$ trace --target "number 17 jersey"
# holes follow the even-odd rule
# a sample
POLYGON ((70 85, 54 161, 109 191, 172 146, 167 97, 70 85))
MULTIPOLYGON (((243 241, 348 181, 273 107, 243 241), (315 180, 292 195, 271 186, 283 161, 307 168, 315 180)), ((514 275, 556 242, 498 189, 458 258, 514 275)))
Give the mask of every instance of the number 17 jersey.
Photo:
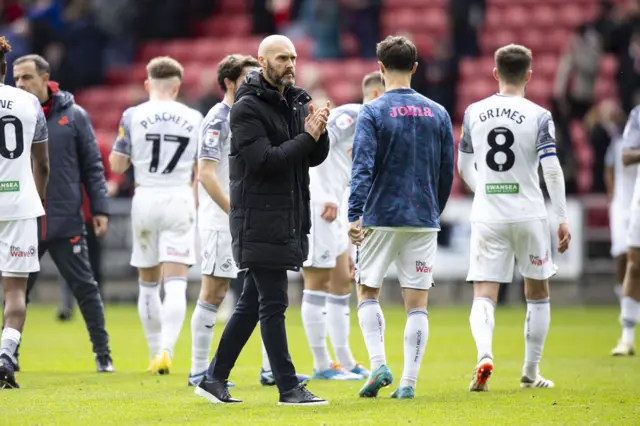
POLYGON ((113 149, 116 153, 129 157, 134 169, 135 183, 142 187, 164 188, 190 185, 196 156, 200 124, 203 118, 201 113, 177 101, 163 100, 151 100, 137 106, 128 108, 123 114, 118 133, 113 149))
POLYGON ((556 155, 555 130, 551 114, 545 109, 525 98, 497 94, 469 106, 465 112, 459 149, 462 152, 474 155, 477 172, 475 193, 471 213, 471 222, 503 223, 516 222, 546 218, 547 214, 538 171, 540 159, 556 155))

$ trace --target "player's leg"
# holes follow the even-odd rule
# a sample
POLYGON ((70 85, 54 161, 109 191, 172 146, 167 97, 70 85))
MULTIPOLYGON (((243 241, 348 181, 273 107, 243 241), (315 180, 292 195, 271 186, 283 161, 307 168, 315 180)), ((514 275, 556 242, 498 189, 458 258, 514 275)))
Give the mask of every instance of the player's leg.
POLYGON ((132 252, 130 264, 138 269, 138 284, 139 291, 137 303, 138 312, 149 350, 149 363, 148 370, 155 374, 159 373, 155 360, 160 353, 162 326, 161 318, 162 312, 162 303, 160 295, 160 282, 162 275, 162 269, 159 262, 158 229, 160 208, 155 208, 155 199, 139 188, 132 199, 131 223, 132 231, 132 252))
POLYGON ((7 244, 0 244, 0 267, 4 292, 4 300, 5 304, 3 313, 4 325, 0 342, 0 389, 19 387, 15 379, 15 374, 17 363, 16 353, 19 345, 26 317, 26 298, 27 280, 29 273, 39 271, 38 248, 38 239, 36 219, 0 222, 0 240, 7 244))
MULTIPOLYGON (((18 388, 19 386, 15 378, 15 367, 17 360, 14 356, 19 344, 26 317, 26 289, 28 273, 19 274, 3 272, 2 277, 5 304, 4 311, 4 318, 5 324, 0 341, 0 389, 7 389, 18 388)), ((2 258, 5 258, 4 252, 2 258)))
POLYGON ((622 284, 624 281, 624 277, 626 273, 627 265, 627 253, 625 249, 625 252, 619 255, 614 258, 615 268, 615 277, 616 283, 614 287, 614 292, 618 298, 621 303, 622 297, 622 284))
POLYGON ((176 199, 165 217, 164 228, 159 234, 159 259, 163 267, 163 277, 164 297, 162 305, 162 311, 161 370, 167 372, 170 368, 175 346, 183 325, 186 314, 187 304, 186 296, 188 271, 191 265, 195 264, 195 204, 191 212, 177 211, 173 210, 178 207, 191 206, 187 203, 193 199, 189 192, 189 199, 176 199))
POLYGON ((476 365, 469 388, 472 391, 488 391, 488 382, 494 368, 492 347, 495 322, 494 312, 498 300, 500 287, 498 283, 508 283, 512 281, 514 270, 514 253, 509 239, 510 229, 508 224, 490 224, 474 222, 471 226, 470 253, 470 269, 466 280, 474 283, 474 297, 469 318, 471 332, 477 347, 477 354, 476 365))
POLYGON ((510 224, 513 230, 513 240, 518 267, 525 280, 525 297, 527 304, 527 311, 524 329, 525 345, 525 356, 521 380, 520 388, 550 388, 554 386, 553 382, 542 377, 539 372, 539 366, 551 321, 550 307, 549 278, 555 274, 555 268, 551 255, 551 243, 548 223, 546 219, 540 219, 527 222, 510 224))
MULTIPOLYGON (((617 346, 612 350, 611 354, 615 356, 629 356, 635 354, 635 329, 640 317, 640 242, 630 241, 631 244, 627 253, 627 266, 626 273, 624 277, 622 292, 620 321, 622 326, 622 334, 617 346)), ((634 229, 630 227, 630 238, 635 237, 634 229)))
POLYGON ((343 369, 363 379, 367 378, 370 373, 365 367, 356 362, 351 350, 349 342, 350 330, 351 325, 350 320, 350 304, 352 287, 352 283, 350 271, 350 253, 346 251, 336 258, 336 265, 331 271, 329 285, 329 293, 327 297, 327 329, 336 358, 337 363, 341 365, 343 369))
POLYGON ((627 237, 624 241, 628 247, 627 254, 627 262, 622 289, 620 321, 622 326, 622 335, 616 347, 612 350, 611 354, 615 356, 627 356, 635 354, 635 328, 637 323, 640 319, 640 211, 634 208, 630 212, 629 226, 626 230, 627 237))
POLYGON ((394 238, 394 232, 369 229, 365 229, 365 237, 357 251, 356 260, 356 274, 358 305, 358 320, 369 355, 371 373, 367 382, 358 394, 362 397, 376 397, 381 388, 392 384, 393 376, 387 364, 384 342, 385 328, 385 318, 378 300, 383 280, 388 268, 399 249, 394 238))
POLYGON ((258 322, 259 316, 259 296, 255 281, 249 270, 244 273, 244 287, 235 310, 222 333, 215 355, 210 364, 205 377, 196 388, 195 393, 213 403, 236 403, 241 401, 232 398, 227 389, 227 381, 240 353, 252 334, 258 322))
POLYGON ((314 369, 313 379, 334 380, 344 380, 345 378, 338 369, 334 369, 334 364, 328 351, 327 342, 327 296, 331 269, 335 266, 336 249, 336 242, 333 236, 333 224, 326 221, 321 217, 322 205, 311 203, 311 227, 309 237, 309 252, 302 271, 304 282, 304 287, 301 306, 301 315, 303 325, 313 357, 314 369))
POLYGON ((86 241, 82 235, 69 239, 58 239, 49 242, 49 252, 52 259, 63 278, 68 284, 78 303, 78 307, 85 322, 91 340, 96 361, 97 372, 114 372, 110 351, 109 338, 105 324, 104 306, 90 266, 86 241))
POLYGON ((398 388, 391 394, 391 398, 404 399, 410 399, 414 398, 417 381, 429 334, 428 307, 428 291, 434 283, 432 274, 437 248, 437 232, 399 232, 395 235, 399 243, 399 253, 396 259, 396 265, 398 276, 402 291, 407 318, 404 333, 404 369, 398 388))
POLYGON ((219 307, 228 293, 229 283, 232 278, 236 278, 237 270, 231 254, 231 236, 228 232, 214 231, 200 231, 202 258, 201 270, 202 276, 201 287, 197 303, 191 319, 192 351, 192 358, 191 369, 188 382, 190 386, 195 386, 201 381, 205 374, 210 361, 209 354, 213 338, 214 328, 219 307))

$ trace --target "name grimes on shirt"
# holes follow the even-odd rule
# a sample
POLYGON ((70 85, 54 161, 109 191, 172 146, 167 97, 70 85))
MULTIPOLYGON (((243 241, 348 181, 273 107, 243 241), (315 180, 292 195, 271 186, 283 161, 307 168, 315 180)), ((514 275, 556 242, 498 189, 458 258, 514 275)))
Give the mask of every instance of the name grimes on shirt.
POLYGON ((481 122, 485 122, 488 119, 505 117, 510 119, 514 121, 518 124, 522 124, 526 117, 519 112, 518 111, 506 108, 492 108, 487 110, 480 113, 479 118, 481 122))
POLYGON ((13 101, 12 100, 8 100, 0 99, 0 108, 5 109, 12 109, 13 105, 13 101))
POLYGON ((192 124, 188 121, 184 119, 180 116, 167 112, 163 112, 161 113, 157 113, 147 117, 139 123, 145 128, 143 129, 147 130, 149 126, 162 122, 172 122, 177 125, 181 126, 182 128, 188 132, 192 132, 194 128, 192 124))

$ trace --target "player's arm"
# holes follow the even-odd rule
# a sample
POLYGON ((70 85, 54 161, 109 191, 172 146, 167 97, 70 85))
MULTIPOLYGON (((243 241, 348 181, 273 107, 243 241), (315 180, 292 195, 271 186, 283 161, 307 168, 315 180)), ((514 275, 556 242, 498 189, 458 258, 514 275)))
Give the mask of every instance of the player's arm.
POLYGON ((614 188, 614 184, 615 150, 615 144, 611 143, 608 148, 605 157, 605 165, 603 178, 605 183, 606 191, 609 202, 611 202, 613 198, 614 188))
POLYGON ((475 193, 476 188, 477 174, 475 163, 474 154, 469 123, 470 117, 469 109, 464 114, 461 136, 458 147, 457 169, 459 174, 469 189, 475 193))
POLYGON ((221 142, 227 139, 229 130, 227 124, 220 120, 214 120, 203 127, 201 136, 197 170, 197 179, 201 183, 208 194, 224 212, 228 214, 230 209, 230 199, 217 176, 217 169, 222 151, 221 142))
POLYGON ((377 148, 376 129, 376 125, 374 113, 370 105, 364 105, 358 118, 355 131, 352 155, 351 185, 348 203, 348 219, 350 223, 357 222, 362 216, 367 196, 369 193, 373 181, 375 160, 377 148))
POLYGON ((118 174, 122 174, 126 172, 130 166, 131 146, 130 126, 131 114, 131 109, 127 109, 123 114, 119 127, 117 137, 113 144, 112 151, 109 157, 109 162, 112 173, 118 174))
POLYGON ((542 168, 544 178, 551 202, 553 208, 560 224, 567 223, 565 184, 564 175, 556 153, 555 128, 550 112, 546 112, 539 119, 538 133, 536 147, 542 168))
POLYGON ((33 165, 33 175, 37 190, 41 200, 44 200, 46 196, 46 189, 50 172, 50 167, 48 145, 48 129, 45 116, 39 104, 36 105, 38 113, 36 122, 36 126, 33 140, 31 148, 31 154, 33 165))
POLYGON ((443 122, 441 149, 440 168, 438 186, 438 198, 440 214, 444 211, 452 189, 454 177, 454 142, 452 124, 448 113, 444 110, 445 119, 443 122))
POLYGON ((260 118, 260 113, 250 104, 241 100, 231 109, 230 118, 231 131, 238 143, 239 152, 250 170, 255 173, 272 174, 278 174, 291 167, 304 158, 309 156, 316 146, 316 140, 308 133, 304 132, 290 140, 284 142, 278 146, 272 145, 265 128, 260 118))
POLYGON ((623 133, 623 148, 622 161, 624 166, 629 166, 635 164, 640 163, 640 110, 634 109, 630 114, 623 133))
POLYGON ((98 216, 107 216, 109 211, 109 206, 107 192, 107 185, 105 177, 105 172, 97 141, 89 118, 86 112, 80 107, 75 104, 73 117, 77 131, 76 144, 80 169, 81 181, 85 188, 89 199, 90 208, 93 215, 98 216))

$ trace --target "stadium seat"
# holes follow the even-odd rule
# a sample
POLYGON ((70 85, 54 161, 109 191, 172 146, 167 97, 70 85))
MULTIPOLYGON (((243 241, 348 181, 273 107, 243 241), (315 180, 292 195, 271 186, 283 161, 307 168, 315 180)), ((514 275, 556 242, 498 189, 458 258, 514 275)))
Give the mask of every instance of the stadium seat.
POLYGON ((610 54, 602 57, 600 65, 600 75, 605 78, 610 79, 614 78, 617 71, 618 66, 618 62, 615 55, 610 54))
POLYGON ((244 15, 250 13, 250 1, 246 0, 217 0, 216 14, 233 15, 244 15))
POLYGON ((205 36, 221 37, 238 36, 247 36, 251 34, 251 29, 252 25, 250 16, 240 15, 235 15, 225 16, 215 16, 207 21, 203 24, 202 33, 205 36))

